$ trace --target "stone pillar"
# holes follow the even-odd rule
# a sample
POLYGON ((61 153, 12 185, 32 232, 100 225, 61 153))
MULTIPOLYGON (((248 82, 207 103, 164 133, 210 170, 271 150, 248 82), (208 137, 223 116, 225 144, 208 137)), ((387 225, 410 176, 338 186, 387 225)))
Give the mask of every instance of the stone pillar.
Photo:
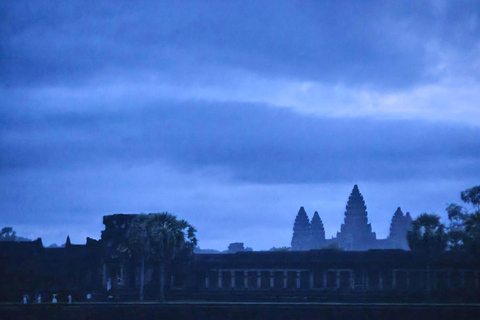
POLYGON ((218 288, 221 289, 222 289, 222 270, 218 270, 218 288))
POLYGON ((315 272, 311 271, 309 273, 309 284, 310 290, 313 290, 314 288, 314 273, 315 272))
POLYGON ((353 291, 355 287, 354 275, 354 271, 352 269, 350 272, 350 289, 353 291))
POLYGON ((393 290, 396 286, 396 270, 392 270, 392 288, 393 290))
POLYGON ((364 274, 364 288, 365 290, 369 290, 369 275, 368 271, 365 271, 364 274))
POLYGON ((283 288, 286 289, 287 287, 288 273, 287 271, 283 271, 283 288))
POLYGON ((273 290, 274 286, 274 271, 270 271, 270 288, 272 288, 273 290))
POLYGON ((106 265, 104 262, 103 266, 102 275, 102 284, 105 288, 106 286, 107 281, 106 278, 107 280, 106 269, 106 265))
POLYGON ((296 273, 296 288, 299 289, 300 289, 301 285, 301 275, 300 271, 297 270, 296 273))
POLYGON ((410 288, 410 272, 408 271, 406 271, 406 289, 409 290, 410 288))
POLYGON ((231 271, 231 288, 235 288, 236 285, 235 280, 235 270, 231 270, 230 273, 231 271))
POLYGON ((248 289, 248 271, 244 271, 244 288, 247 289, 248 289))
POLYGON ((124 267, 125 266, 121 265, 120 270, 120 282, 119 284, 117 280, 117 284, 121 285, 122 287, 124 283, 124 267))
POLYGON ((260 289, 261 289, 261 271, 257 271, 257 288, 260 289))
POLYGON ((379 274, 378 283, 379 290, 383 290, 383 274, 380 270, 379 274))
POLYGON ((209 282, 209 277, 208 274, 205 278, 205 288, 208 289, 209 289, 209 285, 210 287, 209 282))
POLYGON ((336 272, 336 289, 338 290, 340 287, 340 272, 338 269, 336 272))
POLYGON ((323 273, 323 288, 326 289, 327 289, 327 270, 324 270, 323 273))

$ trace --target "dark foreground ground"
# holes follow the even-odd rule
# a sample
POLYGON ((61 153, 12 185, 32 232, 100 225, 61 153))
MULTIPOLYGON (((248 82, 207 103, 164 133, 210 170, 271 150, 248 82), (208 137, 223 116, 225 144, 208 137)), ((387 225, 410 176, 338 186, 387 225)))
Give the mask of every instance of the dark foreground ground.
POLYGON ((437 320, 448 319, 480 319, 480 304, 376 304, 312 303, 256 303, 174 302, 168 302, 163 304, 151 303, 87 303, 61 304, 31 304, 27 305, 10 303, 0 304, 0 320, 23 319, 27 320, 34 319, 76 319, 80 320, 113 319, 117 320, 126 319, 132 319, 136 320, 145 319, 153 320, 158 319, 193 319, 197 320, 206 319, 245 319, 249 320, 288 319, 310 319, 349 319, 353 320, 374 319, 404 320, 409 319, 433 319, 437 320))

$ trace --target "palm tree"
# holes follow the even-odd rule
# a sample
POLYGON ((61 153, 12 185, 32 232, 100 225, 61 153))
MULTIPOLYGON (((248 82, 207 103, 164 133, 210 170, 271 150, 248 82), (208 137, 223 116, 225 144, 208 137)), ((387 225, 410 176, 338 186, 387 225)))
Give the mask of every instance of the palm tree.
POLYGON ((141 274, 140 299, 143 299, 144 275, 145 259, 153 259, 159 264, 160 284, 160 301, 164 302, 165 272, 165 266, 172 261, 177 253, 186 248, 193 249, 197 244, 197 240, 195 236, 196 229, 186 221, 177 219, 175 215, 165 212, 145 215, 143 214, 137 216, 133 221, 127 236, 130 244, 131 250, 140 256, 142 263, 141 274))
POLYGON ((149 232, 152 248, 153 258, 159 263, 160 279, 160 301, 164 302, 165 272, 165 264, 171 262, 179 251, 186 247, 193 249, 197 244, 197 240, 195 236, 196 229, 184 220, 178 220, 175 215, 165 212, 166 213, 150 214, 151 219, 149 223, 149 232))
POLYGON ((150 242, 150 238, 148 234, 148 224, 150 219, 148 215, 144 214, 138 214, 132 221, 127 232, 127 241, 130 251, 139 257, 141 261, 140 284, 140 299, 142 302, 144 298, 145 272, 145 262, 151 253, 152 248, 150 242))
POLYGON ((480 210, 477 211, 466 216, 464 221, 465 235, 463 240, 467 250, 477 258, 480 258, 480 210))
POLYGON ((414 220, 412 222, 412 231, 407 232, 407 238, 410 249, 424 259, 425 259, 427 272, 426 277, 426 299, 430 300, 430 265, 433 259, 434 259, 441 255, 445 250, 447 246, 447 236, 445 231, 445 227, 440 221, 440 217, 434 214, 423 213, 414 220))

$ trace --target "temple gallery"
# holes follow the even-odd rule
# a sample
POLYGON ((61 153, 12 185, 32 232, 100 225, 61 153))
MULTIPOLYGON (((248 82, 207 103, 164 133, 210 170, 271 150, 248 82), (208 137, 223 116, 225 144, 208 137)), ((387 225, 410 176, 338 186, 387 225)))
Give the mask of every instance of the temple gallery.
POLYGON ((241 251, 231 254, 197 254, 190 250, 182 250, 166 262, 164 271, 159 271, 157 259, 142 259, 126 245, 127 233, 137 214, 115 214, 102 217, 105 227, 99 240, 87 238, 86 245, 73 245, 68 237, 64 248, 44 248, 41 239, 29 242, 0 242, 0 273, 3 279, 0 300, 19 300, 26 292, 31 296, 46 294, 59 294, 59 300, 63 296, 72 296, 77 300, 83 300, 87 293, 97 300, 117 299, 122 300, 138 300, 140 289, 146 299, 156 299, 158 295, 158 283, 164 279, 166 297, 170 299, 261 300, 291 298, 319 299, 325 301, 338 298, 339 293, 358 301, 362 299, 380 300, 392 297, 397 300, 417 296, 428 288, 432 295, 462 298, 466 301, 479 299, 479 266, 474 257, 465 253, 447 251, 436 257, 425 257, 408 250, 407 233, 411 228, 412 220, 409 213, 404 214, 399 207, 394 211, 391 221, 389 236, 385 239, 377 239, 368 221, 367 206, 356 184, 349 195, 344 214, 344 221, 335 237, 327 240, 320 214, 316 211, 310 220, 304 208, 300 207, 294 221, 290 250, 268 251, 241 251))

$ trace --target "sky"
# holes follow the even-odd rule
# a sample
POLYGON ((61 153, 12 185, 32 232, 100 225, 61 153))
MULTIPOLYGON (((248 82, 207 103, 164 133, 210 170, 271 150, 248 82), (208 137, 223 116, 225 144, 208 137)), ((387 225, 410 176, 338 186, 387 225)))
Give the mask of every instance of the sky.
POLYGON ((0 3, 0 225, 13 227, 19 235, 33 239, 41 237, 45 245, 63 243, 69 234, 73 243, 84 244, 86 237, 100 239, 104 214, 170 212, 196 226, 200 247, 225 250, 232 241, 259 250, 290 245, 293 223, 300 206, 304 206, 310 219, 317 210, 325 226, 327 239, 337 234, 343 221, 346 202, 355 183, 366 201, 368 218, 378 238, 387 238, 391 219, 397 207, 415 217, 423 212, 439 214, 446 223, 445 205, 460 201, 460 191, 480 184, 480 2, 476 1, 31 1, 18 1, 0 3))

